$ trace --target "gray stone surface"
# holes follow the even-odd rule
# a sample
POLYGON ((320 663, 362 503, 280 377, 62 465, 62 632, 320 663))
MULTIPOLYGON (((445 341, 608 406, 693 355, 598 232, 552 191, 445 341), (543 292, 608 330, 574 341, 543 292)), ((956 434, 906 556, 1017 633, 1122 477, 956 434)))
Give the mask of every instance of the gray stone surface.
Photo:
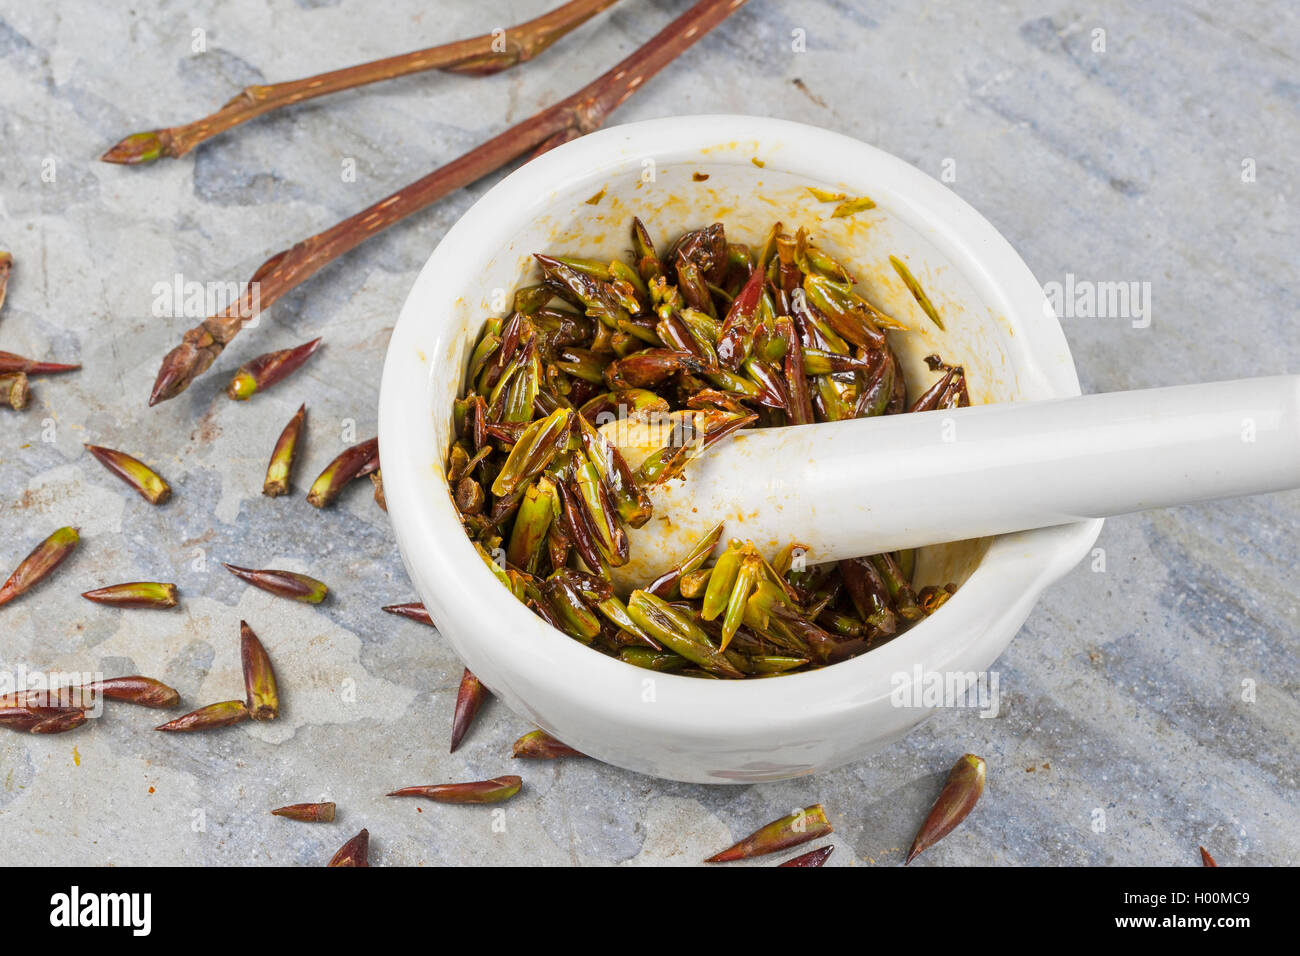
MULTIPOLYGON (((951 762, 965 750, 988 758, 989 790, 975 813, 922 863, 1194 865, 1202 843, 1224 864, 1295 864, 1300 856, 1295 760, 1299 731, 1296 578, 1300 493, 1113 519, 1101 534, 1105 571, 1083 565, 1050 590, 999 664, 1004 701, 996 720, 950 709, 870 761, 783 784, 713 788, 661 782, 582 760, 512 767, 508 747, 529 725, 490 703, 457 755, 444 752, 460 665, 436 632, 377 613, 379 605, 411 598, 386 519, 359 486, 331 513, 258 495, 268 449, 300 400, 309 404, 310 432, 300 483, 337 453, 351 422, 359 439, 373 433, 382 354, 404 295, 435 242, 491 181, 479 183, 376 239, 284 300, 179 401, 144 407, 157 362, 191 320, 154 316, 156 282, 244 280, 264 256, 357 210, 593 77, 687 6, 684 0, 627 0, 535 63, 490 79, 420 76, 334 97, 247 125, 182 159, 135 171, 94 161, 121 134, 199 116, 251 81, 286 79, 522 20, 551 0, 182 3, 4 2, 0 2, 0 243, 18 263, 0 324, 0 349, 85 363, 82 374, 37 382, 31 410, 0 415, 0 564, 11 565, 54 526, 79 524, 85 543, 55 581, 0 612, 0 667, 156 674, 196 704, 238 695, 237 622, 246 617, 263 635, 286 685, 282 720, 190 737, 153 734, 154 713, 121 706, 90 728, 55 738, 0 734, 0 837, 6 863, 320 864, 363 825, 382 863, 690 864, 793 807, 823 801, 837 829, 832 865, 896 864, 951 762), (527 782, 495 833, 490 812, 383 799, 393 786, 489 777, 516 769, 527 782), (328 345, 295 380, 245 406, 220 396, 232 370, 252 355, 324 334, 328 345), (239 585, 216 562, 306 569, 334 585, 335 599, 320 609, 301 608, 239 585), (81 450, 83 440, 123 447, 153 462, 176 487, 175 501, 156 510, 129 493, 81 450), (121 612, 88 605, 78 591, 133 578, 178 581, 184 607, 171 613, 121 612), (324 797, 341 806, 335 826, 296 825, 266 815, 271 806, 324 797)), ((1086 391, 1300 371, 1294 324, 1300 302, 1295 170, 1300 148, 1300 17, 1290 3, 1124 3, 1006 2, 995 4, 756 0, 619 110, 618 122, 704 110, 765 113, 836 128, 891 151, 936 176, 953 160, 953 188, 1001 228, 1041 280, 1149 281, 1154 309, 1149 329, 1118 319, 1073 319, 1065 325, 1086 391)))

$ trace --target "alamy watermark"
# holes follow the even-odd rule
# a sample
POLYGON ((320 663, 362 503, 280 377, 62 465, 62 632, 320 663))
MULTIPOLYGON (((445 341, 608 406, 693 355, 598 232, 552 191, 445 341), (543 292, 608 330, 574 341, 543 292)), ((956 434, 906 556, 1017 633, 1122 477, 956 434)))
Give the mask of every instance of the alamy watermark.
POLYGON ((1152 314, 1151 285, 1150 281, 1100 281, 1077 278, 1074 273, 1066 273, 1064 283, 1053 281, 1044 284, 1043 289, 1048 305, 1057 317, 1068 319, 1081 318, 1129 320, 1134 329, 1144 329, 1150 327, 1152 314))
POLYGON ((890 699, 893 706, 901 708, 977 708, 981 718, 996 718, 1000 711, 999 673, 995 671, 976 672, 940 671, 926 671, 918 663, 911 672, 903 671, 895 672, 891 677, 892 688, 890 699))
POLYGON ((151 932, 152 894, 147 892, 115 893, 82 892, 79 886, 73 884, 67 893, 55 893, 50 900, 51 910, 49 919, 51 927, 62 928, 93 927, 97 928, 110 927, 129 928, 136 937, 148 936, 151 932))
POLYGON ((55 672, 33 671, 21 667, 11 671, 0 671, 0 700, 9 699, 43 707, 79 708, 84 710, 88 718, 98 718, 103 713, 103 697, 95 688, 105 678, 101 672, 55 672))
POLYGON ((232 282, 187 280, 182 273, 175 273, 171 279, 155 283, 150 291, 152 296, 151 313, 156 317, 184 317, 201 319, 216 315, 229 314, 245 320, 246 327, 255 328, 261 311, 259 282, 232 282))

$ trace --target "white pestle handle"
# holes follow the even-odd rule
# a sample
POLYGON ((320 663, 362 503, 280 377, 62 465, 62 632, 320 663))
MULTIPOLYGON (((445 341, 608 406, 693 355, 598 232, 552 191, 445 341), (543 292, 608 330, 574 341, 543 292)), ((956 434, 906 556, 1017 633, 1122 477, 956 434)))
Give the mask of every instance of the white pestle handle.
POLYGON ((670 481, 653 492, 655 516, 642 529, 630 529, 632 562, 616 571, 620 580, 645 582, 667 569, 720 520, 725 522, 724 538, 751 539, 768 556, 792 541, 806 545, 808 561, 820 562, 1194 502, 1300 487, 1300 376, 1280 376, 1037 401, 989 405, 794 427, 742 431, 689 462, 684 481, 670 481))

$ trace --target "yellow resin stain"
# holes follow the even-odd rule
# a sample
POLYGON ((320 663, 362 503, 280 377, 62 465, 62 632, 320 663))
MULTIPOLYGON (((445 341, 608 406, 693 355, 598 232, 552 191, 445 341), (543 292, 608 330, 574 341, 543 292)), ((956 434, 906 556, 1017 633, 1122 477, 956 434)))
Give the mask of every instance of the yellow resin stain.
POLYGON ((79 767, 81 763, 79 752, 75 744, 72 750, 72 754, 74 765, 79 767))

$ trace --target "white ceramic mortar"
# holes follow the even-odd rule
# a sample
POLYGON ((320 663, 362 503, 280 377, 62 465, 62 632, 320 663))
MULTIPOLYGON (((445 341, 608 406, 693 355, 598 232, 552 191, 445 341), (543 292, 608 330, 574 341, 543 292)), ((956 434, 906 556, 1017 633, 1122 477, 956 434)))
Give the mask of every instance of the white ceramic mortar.
POLYGON ((598 653, 553 630, 507 593, 483 564, 458 523, 442 467, 451 436, 450 409, 479 329, 489 315, 502 314, 515 287, 535 278, 531 253, 544 250, 606 259, 626 254, 631 216, 639 215, 662 250, 681 231, 723 220, 730 238, 758 244, 774 220, 811 227, 821 244, 855 271, 867 296, 913 330, 890 335, 914 394, 933 381, 921 358, 934 352, 966 366, 975 403, 1078 395, 1078 381, 1062 331, 1030 270, 990 224, 947 188, 895 157, 847 137, 805 125, 759 117, 723 115, 669 118, 626 125, 584 136, 529 163, 496 185, 450 230, 426 263, 404 306, 387 355, 380 400, 379 431, 387 502, 405 567, 440 630, 471 670, 511 709, 582 752, 618 766, 666 778, 715 783, 775 780, 814 772, 860 758, 904 734, 930 711, 897 704, 903 683, 920 673, 975 673, 987 670, 1018 630, 1041 592, 1089 552, 1102 523, 1095 521, 923 549, 917 561, 916 584, 960 582, 960 590, 939 612, 896 640, 853 660, 810 672, 762 680, 713 681, 649 672, 598 653), (904 258, 946 320, 943 333, 924 316, 888 263, 890 253, 904 258), (810 185, 874 199, 878 208, 839 220, 804 188, 810 185))

